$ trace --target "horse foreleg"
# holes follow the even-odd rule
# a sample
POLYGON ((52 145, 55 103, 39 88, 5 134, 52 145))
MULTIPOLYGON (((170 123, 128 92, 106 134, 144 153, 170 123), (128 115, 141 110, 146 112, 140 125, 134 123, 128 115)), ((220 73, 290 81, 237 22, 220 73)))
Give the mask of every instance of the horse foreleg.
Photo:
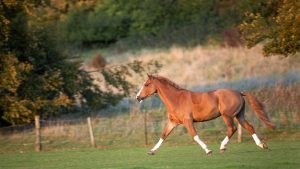
POLYGON ((229 140, 228 136, 227 135, 221 143, 220 148, 220 152, 222 152, 223 153, 226 149, 226 145, 228 144, 229 140))
POLYGON ((168 136, 171 132, 178 124, 174 123, 175 122, 168 121, 168 123, 166 125, 160 138, 156 145, 147 153, 150 155, 154 155, 156 150, 160 147, 163 142, 168 136))
POLYGON ((206 153, 207 155, 211 155, 212 153, 212 151, 208 149, 207 145, 198 137, 200 136, 198 136, 193 124, 193 120, 189 119, 185 119, 187 120, 184 120, 184 124, 187 129, 193 138, 195 142, 197 142, 206 153))

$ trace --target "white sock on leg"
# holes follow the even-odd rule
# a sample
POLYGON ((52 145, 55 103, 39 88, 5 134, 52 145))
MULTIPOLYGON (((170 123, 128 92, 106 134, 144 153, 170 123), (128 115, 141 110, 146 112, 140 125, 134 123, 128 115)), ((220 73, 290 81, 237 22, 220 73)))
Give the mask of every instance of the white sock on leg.
POLYGON ((160 147, 164 140, 161 138, 160 139, 157 143, 151 150, 151 151, 155 151, 160 147))
POLYGON ((252 137, 254 140, 257 146, 258 146, 262 148, 264 148, 263 144, 256 134, 253 134, 252 137))
POLYGON ((196 137, 195 135, 193 139, 200 145, 203 150, 205 150, 206 153, 208 153, 212 151, 208 149, 206 144, 200 139, 198 135, 196 135, 196 137))
POLYGON ((222 150, 226 149, 226 145, 228 144, 229 140, 228 136, 227 135, 221 143, 220 150, 222 150))

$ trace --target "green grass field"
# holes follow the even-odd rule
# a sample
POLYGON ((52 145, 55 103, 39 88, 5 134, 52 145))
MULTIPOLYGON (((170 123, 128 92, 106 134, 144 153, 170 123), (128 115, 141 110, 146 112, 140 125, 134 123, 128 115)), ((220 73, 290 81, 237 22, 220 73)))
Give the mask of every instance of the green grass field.
POLYGON ((100 169, 105 168, 168 168, 192 169, 190 168, 213 169, 236 169, 240 168, 247 169, 278 169, 295 169, 300 168, 300 141, 275 141, 267 143, 271 150, 262 150, 256 147, 253 142, 239 143, 241 144, 233 143, 228 145, 228 150, 221 155, 218 150, 219 144, 209 144, 209 146, 214 152, 212 156, 206 156, 198 145, 174 146, 162 146, 159 150, 156 155, 152 156, 147 155, 148 147, 122 148, 98 149, 86 149, 82 150, 51 152, 33 153, 14 153, 0 154, 0 168, 23 168, 34 169, 71 168, 86 169, 96 168, 100 169))

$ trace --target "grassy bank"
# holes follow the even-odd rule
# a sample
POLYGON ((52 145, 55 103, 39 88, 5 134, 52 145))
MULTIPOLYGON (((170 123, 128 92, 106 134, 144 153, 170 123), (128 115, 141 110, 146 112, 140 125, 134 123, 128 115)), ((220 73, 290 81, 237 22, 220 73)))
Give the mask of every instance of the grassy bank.
POLYGON ((299 160, 300 156, 300 145, 299 141, 274 141, 269 143, 270 151, 262 150, 258 149, 253 143, 245 143, 237 144, 233 143, 229 144, 228 149, 223 155, 218 152, 219 144, 210 144, 209 146, 214 152, 212 156, 206 156, 198 145, 174 146, 163 145, 155 156, 151 156, 147 155, 148 147, 101 149, 87 149, 71 151, 32 153, 16 153, 0 154, 0 168, 27 168, 36 169, 65 168, 78 168, 82 169, 87 168, 126 168, 130 169, 137 168, 207 168, 211 169, 224 168, 233 169, 237 168, 252 169, 278 169, 299 168, 300 166, 299 160))

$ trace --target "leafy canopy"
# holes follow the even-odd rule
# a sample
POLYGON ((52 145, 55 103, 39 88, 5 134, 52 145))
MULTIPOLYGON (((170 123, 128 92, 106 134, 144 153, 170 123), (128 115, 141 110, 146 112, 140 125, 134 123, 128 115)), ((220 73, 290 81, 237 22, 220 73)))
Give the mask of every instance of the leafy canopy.
MULTIPOLYGON (((13 124, 31 123, 35 115, 39 114, 43 118, 64 113, 86 110, 97 110, 115 104, 130 93, 132 85, 126 81, 126 77, 138 71, 150 71, 146 68, 148 64, 138 62, 134 62, 114 67, 104 67, 98 71, 103 75, 102 83, 108 87, 103 89, 97 84, 91 74, 83 69, 81 62, 73 58, 64 52, 57 44, 57 36, 53 32, 57 23, 60 12, 53 8, 47 0, 36 1, 32 0, 2 0, 0 3, 0 26, 1 24, 0 36, 0 116, 5 120, 13 124), (111 89, 116 88, 117 92, 111 89)), ((154 68, 154 65, 149 68, 154 68)))
POLYGON ((241 32, 242 30, 243 37, 246 42, 248 47, 252 47, 257 44, 262 42, 264 44, 263 51, 264 56, 268 56, 274 54, 278 54, 286 56, 295 54, 300 51, 300 1, 294 0, 263 0, 260 2, 260 6, 258 10, 246 13, 247 18, 240 26, 241 32))

